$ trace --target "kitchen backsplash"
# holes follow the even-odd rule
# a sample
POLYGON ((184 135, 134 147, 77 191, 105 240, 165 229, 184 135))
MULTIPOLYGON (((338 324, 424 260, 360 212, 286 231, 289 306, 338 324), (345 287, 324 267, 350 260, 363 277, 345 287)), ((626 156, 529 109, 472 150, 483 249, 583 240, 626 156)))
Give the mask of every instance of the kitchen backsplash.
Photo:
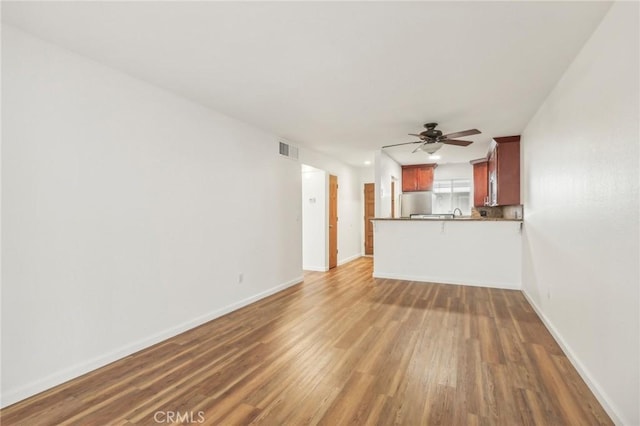
POLYGON ((510 219, 522 219, 523 217, 523 206, 521 205, 515 205, 511 206, 503 206, 502 209, 503 214, 503 218, 510 219))
POLYGON ((515 205, 513 206, 491 207, 473 207, 471 211, 471 216, 475 218, 483 217, 492 218, 518 219, 522 219, 523 215, 523 205, 515 205))

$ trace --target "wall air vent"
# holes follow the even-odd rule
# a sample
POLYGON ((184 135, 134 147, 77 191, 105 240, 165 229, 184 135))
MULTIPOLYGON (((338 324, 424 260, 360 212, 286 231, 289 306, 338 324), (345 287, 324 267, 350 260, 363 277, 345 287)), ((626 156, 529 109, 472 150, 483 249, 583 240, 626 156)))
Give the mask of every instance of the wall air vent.
POLYGON ((279 151, 280 155, 291 158, 297 160, 298 158, 298 148, 283 142, 279 142, 279 151))

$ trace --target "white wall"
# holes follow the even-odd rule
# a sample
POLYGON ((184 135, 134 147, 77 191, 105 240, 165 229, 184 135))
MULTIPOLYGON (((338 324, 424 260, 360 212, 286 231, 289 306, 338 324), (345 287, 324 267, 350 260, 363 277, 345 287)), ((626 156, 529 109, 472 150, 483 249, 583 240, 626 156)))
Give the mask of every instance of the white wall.
POLYGON ((140 349, 301 280, 301 164, 279 156, 276 137, 3 25, 2 30, 2 202, 2 402, 4 406, 140 349))
MULTIPOLYGON (((323 154, 313 151, 301 146, 299 150, 300 162, 325 171, 329 174, 337 176, 338 182, 338 266, 362 255, 361 246, 363 220, 361 216, 360 175, 359 169, 348 165, 338 160, 323 154)), ((327 184, 327 195, 328 193, 328 182, 327 184)))
POLYGON ((361 184, 368 183, 374 183, 375 181, 375 173, 374 166, 370 166, 366 167, 363 167, 359 169, 360 178, 361 184))
POLYGON ((637 3, 614 3, 608 14, 524 131, 522 139, 522 182, 526 229, 523 248, 523 285, 526 296, 530 299, 600 400, 618 424, 640 425, 639 401, 640 323, 639 222, 639 74, 639 7, 637 3))
POLYGON ((396 179, 395 191, 397 196, 402 190, 402 171, 401 166, 384 152, 380 151, 376 153, 375 160, 375 216, 379 218, 391 217, 391 184, 392 180, 396 179))
POLYGON ((302 172, 302 194, 303 250, 302 256, 303 262, 303 270, 324 271, 328 270, 327 250, 328 250, 326 238, 328 212, 327 197, 326 198, 328 177, 327 173, 321 170, 305 165, 302 172))

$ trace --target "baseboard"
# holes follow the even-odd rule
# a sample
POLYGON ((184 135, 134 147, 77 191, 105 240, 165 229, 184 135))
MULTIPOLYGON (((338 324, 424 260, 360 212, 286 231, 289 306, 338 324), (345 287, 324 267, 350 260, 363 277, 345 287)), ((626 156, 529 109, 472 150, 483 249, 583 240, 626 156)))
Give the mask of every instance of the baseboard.
POLYGON ((323 272, 327 272, 329 269, 327 267, 313 266, 303 266, 303 270, 308 271, 323 272))
POLYGON ((377 272, 374 271, 373 276, 375 278, 381 278, 430 283, 448 284, 457 285, 503 289, 516 290, 521 290, 521 287, 520 283, 499 283, 493 282, 473 281, 463 280, 465 281, 443 280, 439 278, 431 278, 423 276, 416 276, 400 274, 377 272))
POLYGON ((294 279, 244 299, 155 334, 151 336, 124 346, 106 354, 68 368, 27 384, 17 389, 6 392, 0 396, 0 409, 66 382, 156 344, 248 305, 285 289, 303 281, 303 276, 294 279))
POLYGON ((618 414, 613 405, 605 393, 593 378, 584 365, 579 360, 571 348, 539 307, 527 293, 526 291, 522 290, 524 296, 555 340, 561 348, 571 363, 585 382, 598 401, 616 425, 631 425, 631 423, 623 421, 622 417, 618 414))
POLYGON ((340 266, 350 262, 357 259, 361 257, 361 254, 359 253, 357 254, 356 254, 341 260, 339 260, 337 265, 340 266))
MULTIPOLYGON (((325 272, 329 271, 329 267, 313 266, 304 266, 303 264, 303 270, 319 272, 325 272)), ((356 254, 354 255, 349 257, 338 261, 337 266, 341 266, 359 258, 363 255, 359 254, 356 254)))

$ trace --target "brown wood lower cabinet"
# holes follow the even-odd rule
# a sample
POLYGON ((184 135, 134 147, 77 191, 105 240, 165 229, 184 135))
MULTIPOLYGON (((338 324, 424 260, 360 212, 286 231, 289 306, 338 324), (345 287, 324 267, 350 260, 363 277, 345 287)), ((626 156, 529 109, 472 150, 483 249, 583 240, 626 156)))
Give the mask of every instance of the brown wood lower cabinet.
POLYGON ((403 192, 426 191, 432 190, 434 177, 434 170, 437 164, 423 164, 419 165, 402 166, 402 188, 403 192))

